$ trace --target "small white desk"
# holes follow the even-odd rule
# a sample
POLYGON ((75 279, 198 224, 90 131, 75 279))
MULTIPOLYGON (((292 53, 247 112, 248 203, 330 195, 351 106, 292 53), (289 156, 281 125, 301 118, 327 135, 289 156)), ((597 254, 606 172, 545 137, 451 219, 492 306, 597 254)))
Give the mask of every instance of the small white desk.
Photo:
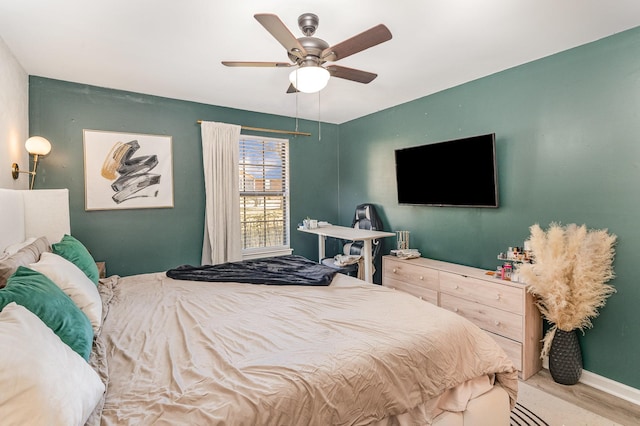
POLYGON ((310 229, 299 228, 300 231, 318 235, 318 243, 319 261, 321 262, 325 255, 325 243, 326 237, 330 237, 335 238, 352 241, 364 241, 364 249, 364 275, 365 281, 373 283, 372 264, 372 240, 386 237, 395 236, 395 233, 389 232, 368 230, 332 225, 310 229))

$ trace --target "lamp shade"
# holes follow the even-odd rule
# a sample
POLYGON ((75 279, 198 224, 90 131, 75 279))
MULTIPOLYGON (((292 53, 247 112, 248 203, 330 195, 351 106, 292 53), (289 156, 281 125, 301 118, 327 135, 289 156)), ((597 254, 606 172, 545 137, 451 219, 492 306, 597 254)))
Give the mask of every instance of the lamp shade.
POLYGON ((25 143, 25 147, 28 152, 33 155, 47 155, 51 150, 51 144, 46 138, 38 136, 34 136, 29 138, 25 143))
POLYGON ((301 67, 291 72, 289 76, 289 80, 298 91, 306 93, 315 93, 325 88, 331 75, 328 70, 319 66, 304 66, 306 67, 301 67))

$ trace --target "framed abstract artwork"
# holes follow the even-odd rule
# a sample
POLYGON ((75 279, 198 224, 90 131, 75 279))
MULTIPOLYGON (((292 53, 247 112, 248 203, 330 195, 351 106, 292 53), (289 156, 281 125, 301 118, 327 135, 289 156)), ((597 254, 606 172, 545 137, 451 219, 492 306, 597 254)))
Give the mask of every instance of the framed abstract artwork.
POLYGON ((85 210, 135 209, 142 208, 173 208, 172 136, 114 132, 83 129, 85 183, 85 210))

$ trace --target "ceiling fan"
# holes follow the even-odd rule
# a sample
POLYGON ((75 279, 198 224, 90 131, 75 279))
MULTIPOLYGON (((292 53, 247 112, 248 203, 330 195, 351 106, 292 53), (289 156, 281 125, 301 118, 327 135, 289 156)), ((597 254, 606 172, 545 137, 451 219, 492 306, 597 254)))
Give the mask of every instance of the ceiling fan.
POLYGON ((254 14, 255 19, 286 49, 290 62, 258 62, 236 61, 222 61, 223 65, 234 67, 297 67, 290 74, 289 78, 291 83, 286 93, 302 92, 309 93, 318 92, 324 88, 331 76, 366 84, 377 78, 377 74, 327 63, 337 61, 391 39, 392 35, 386 25, 380 24, 335 45, 331 46, 323 40, 313 36, 319 24, 319 19, 317 15, 310 13, 306 13, 299 16, 298 25, 304 36, 297 39, 276 14, 254 14))

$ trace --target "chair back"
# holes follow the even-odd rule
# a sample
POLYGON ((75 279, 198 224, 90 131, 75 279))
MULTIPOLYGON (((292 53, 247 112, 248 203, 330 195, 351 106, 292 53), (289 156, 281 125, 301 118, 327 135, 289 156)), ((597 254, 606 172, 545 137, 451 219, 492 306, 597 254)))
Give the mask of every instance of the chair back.
MULTIPOLYGON (((369 203, 365 203, 357 206, 352 224, 353 228, 382 231, 383 229, 382 221, 378 215, 375 206, 369 203)), ((344 254, 358 255, 362 254, 363 245, 363 241, 356 241, 344 246, 344 254)), ((372 257, 374 261, 376 260, 381 247, 379 239, 372 240, 372 257)))
POLYGON ((380 218, 377 213, 375 206, 372 204, 364 203, 366 204, 361 204, 356 207, 355 214, 352 224, 352 227, 355 228, 371 230, 382 230, 382 222, 380 218))

